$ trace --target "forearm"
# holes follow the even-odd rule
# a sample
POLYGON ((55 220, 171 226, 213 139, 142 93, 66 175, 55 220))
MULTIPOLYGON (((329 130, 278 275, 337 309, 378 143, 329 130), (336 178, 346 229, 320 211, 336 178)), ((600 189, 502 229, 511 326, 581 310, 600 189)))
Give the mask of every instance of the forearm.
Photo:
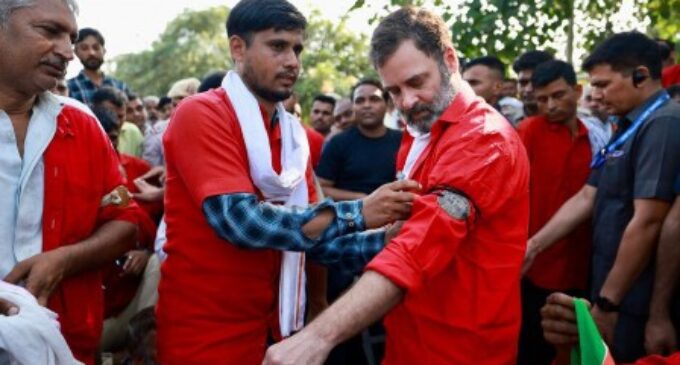
POLYGON ((134 248, 137 232, 137 228, 134 224, 127 222, 114 220, 104 224, 89 237, 82 241, 72 245, 63 246, 59 248, 65 254, 67 262, 64 268, 64 276, 69 277, 85 271, 99 269, 106 265, 111 263, 117 258, 134 248))
POLYGON ((359 192, 350 191, 337 188, 330 186, 323 186, 322 184, 322 189, 325 196, 329 197, 336 201, 341 201, 361 199, 365 197, 366 194, 359 192))
POLYGON ((647 265, 655 249, 658 236, 661 226, 661 222, 641 222, 634 217, 631 221, 626 229, 622 238, 614 264, 600 292, 600 295, 606 297, 616 303, 620 303, 634 282, 642 272, 647 265))
POLYGON ((302 331, 309 332, 334 346, 349 338, 381 318, 391 309, 400 302, 404 295, 405 291, 377 272, 367 271, 349 291, 340 298, 327 310, 302 331))
POLYGON ((365 228, 361 211, 363 204, 359 201, 334 203, 330 201, 325 201, 316 206, 305 208, 292 208, 260 202, 254 194, 231 194, 207 198, 202 206, 208 222, 220 237, 238 246, 254 249, 264 248, 295 251, 305 251, 321 243, 365 228))
POLYGON ((562 206, 548 222, 531 239, 536 246, 537 251, 540 252, 548 248, 553 244, 563 238, 575 229, 579 225, 591 218, 594 202, 595 188, 586 185, 575 195, 566 202, 562 206))
POLYGON ((656 258, 655 282, 650 307, 650 316, 657 316, 666 317, 670 315, 670 310, 669 308, 673 294, 677 286, 677 282, 680 266, 680 204, 676 204, 665 220, 661 231, 656 258))

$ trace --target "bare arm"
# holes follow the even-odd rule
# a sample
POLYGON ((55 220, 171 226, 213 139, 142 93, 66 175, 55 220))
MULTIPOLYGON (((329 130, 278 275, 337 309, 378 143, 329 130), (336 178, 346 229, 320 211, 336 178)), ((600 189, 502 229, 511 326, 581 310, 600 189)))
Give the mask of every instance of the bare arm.
POLYGON ((359 192, 355 192, 341 189, 334 187, 335 182, 321 178, 318 178, 323 191, 324 195, 331 198, 336 201, 351 200, 360 199, 366 196, 366 194, 359 192))
POLYGON ((405 291, 377 272, 367 271, 355 285, 316 319, 299 333, 287 340, 269 348, 264 364, 321 364, 334 346, 352 336, 379 319, 400 302, 404 295, 405 291))
POLYGON ((670 207, 669 203, 660 200, 646 199, 634 199, 634 213, 633 217, 625 229, 618 251, 615 262, 601 290, 600 295, 606 297, 616 303, 620 303, 634 282, 647 265, 655 249, 663 221, 670 207))
POLYGON ((597 188, 586 184, 583 188, 568 200, 555 214, 545 226, 529 239, 526 256, 522 273, 524 273, 530 268, 534 258, 540 253, 564 237, 592 216, 593 209, 597 188))
POLYGON ((129 250, 134 247, 137 229, 134 224, 122 221, 109 221, 96 230, 91 236, 82 241, 75 244, 63 246, 51 251, 47 251, 29 258, 17 264, 3 280, 16 284, 24 280, 26 289, 37 297, 40 304, 45 305, 50 294, 64 278, 70 277, 86 271, 98 269, 111 262, 129 250))

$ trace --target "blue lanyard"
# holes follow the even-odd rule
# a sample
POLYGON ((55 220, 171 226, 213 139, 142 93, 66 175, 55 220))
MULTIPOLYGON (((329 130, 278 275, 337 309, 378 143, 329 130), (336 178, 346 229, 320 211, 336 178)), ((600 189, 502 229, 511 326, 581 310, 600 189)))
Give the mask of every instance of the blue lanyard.
POLYGON ((640 128, 647 118, 667 101, 671 98, 669 95, 665 90, 654 102, 654 103, 644 110, 636 119, 633 123, 621 136, 597 153, 591 164, 591 169, 598 169, 603 166, 609 156, 612 156, 614 152, 636 133, 636 131, 640 128))

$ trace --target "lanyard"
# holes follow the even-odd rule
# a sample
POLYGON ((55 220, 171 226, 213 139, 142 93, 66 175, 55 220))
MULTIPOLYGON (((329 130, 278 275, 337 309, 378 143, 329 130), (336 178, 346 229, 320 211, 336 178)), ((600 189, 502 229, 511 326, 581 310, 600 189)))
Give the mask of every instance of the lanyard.
POLYGON ((654 102, 654 103, 647 108, 638 116, 630 127, 618 138, 600 151, 598 153, 593 160, 591 164, 591 169, 598 169, 603 166, 607 159, 621 146, 636 133, 636 132, 642 125, 647 118, 667 101, 671 98, 668 93, 664 91, 654 102))

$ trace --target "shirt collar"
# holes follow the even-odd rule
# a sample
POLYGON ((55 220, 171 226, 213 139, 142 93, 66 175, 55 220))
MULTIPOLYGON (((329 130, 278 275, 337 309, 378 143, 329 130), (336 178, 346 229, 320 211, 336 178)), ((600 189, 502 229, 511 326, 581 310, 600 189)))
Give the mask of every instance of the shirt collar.
POLYGON ((660 90, 656 92, 647 99, 641 104, 627 114, 625 116, 621 121, 624 127, 628 126, 634 121, 650 106, 666 91, 664 89, 660 89, 660 90))

